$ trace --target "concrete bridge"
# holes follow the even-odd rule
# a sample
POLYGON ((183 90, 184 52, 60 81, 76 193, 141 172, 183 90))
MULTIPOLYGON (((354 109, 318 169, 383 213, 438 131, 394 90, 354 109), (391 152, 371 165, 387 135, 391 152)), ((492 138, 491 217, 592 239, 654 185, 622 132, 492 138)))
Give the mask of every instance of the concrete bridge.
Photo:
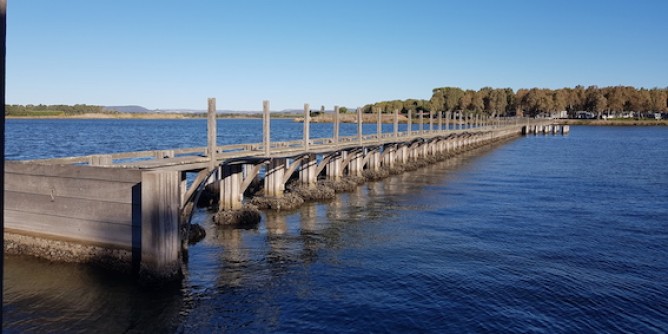
POLYGON ((149 278, 167 279, 177 277, 181 271, 182 255, 187 246, 183 230, 187 228, 199 194, 209 185, 219 193, 218 209, 222 211, 240 210, 248 199, 243 195, 252 182, 262 179, 265 198, 280 198, 284 196, 287 182, 291 179, 308 188, 317 187, 318 180, 338 181, 350 177, 360 177, 367 173, 390 169, 413 162, 454 155, 468 148, 494 143, 510 137, 526 134, 568 132, 568 126, 561 127, 550 120, 488 118, 464 113, 420 113, 417 117, 419 130, 412 130, 413 116, 409 114, 407 130, 400 132, 398 110, 393 113, 393 132, 382 132, 382 114, 377 112, 377 133, 363 135, 361 109, 357 109, 357 134, 353 136, 339 136, 338 108, 335 108, 332 138, 310 138, 310 107, 304 106, 303 139, 293 141, 273 142, 270 137, 271 120, 268 101, 264 101, 263 142, 220 146, 216 142, 217 131, 215 99, 208 99, 208 146, 196 148, 120 153, 26 161, 5 162, 5 251, 10 254, 27 254, 54 260, 98 263, 149 278))

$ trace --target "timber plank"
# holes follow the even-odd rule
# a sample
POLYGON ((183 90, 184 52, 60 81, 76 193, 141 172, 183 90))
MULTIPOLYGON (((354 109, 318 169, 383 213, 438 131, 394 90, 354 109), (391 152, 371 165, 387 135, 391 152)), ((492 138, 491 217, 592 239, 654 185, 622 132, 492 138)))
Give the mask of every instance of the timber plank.
POLYGON ((28 213, 33 213, 51 216, 69 217, 79 219, 112 223, 132 225, 132 212, 133 206, 130 204, 112 203, 86 199, 57 196, 30 194, 11 191, 5 191, 5 210, 13 210, 28 213))

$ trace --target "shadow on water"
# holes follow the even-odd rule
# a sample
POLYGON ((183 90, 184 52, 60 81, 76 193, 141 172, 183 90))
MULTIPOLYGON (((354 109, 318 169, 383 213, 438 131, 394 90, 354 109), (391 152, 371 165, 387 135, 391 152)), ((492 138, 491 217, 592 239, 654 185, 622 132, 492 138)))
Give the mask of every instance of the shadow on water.
POLYGON ((179 315, 186 300, 180 286, 164 286, 153 288, 140 285, 132 278, 90 266, 77 264, 51 263, 29 257, 17 256, 6 256, 4 260, 4 279, 3 332, 88 332, 169 331, 178 325, 179 315))

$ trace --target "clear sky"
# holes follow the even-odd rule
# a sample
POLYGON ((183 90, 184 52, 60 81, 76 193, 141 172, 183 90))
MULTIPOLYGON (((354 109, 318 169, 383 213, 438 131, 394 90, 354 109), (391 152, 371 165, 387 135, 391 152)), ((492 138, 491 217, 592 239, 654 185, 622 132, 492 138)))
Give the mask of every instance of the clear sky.
POLYGON ((460 1, 434 0, 321 0, 205 0, 191 1, 151 0, 8 0, 7 26, 7 104, 54 104, 139 105, 152 109, 186 108, 206 109, 206 97, 216 97, 218 109, 260 110, 264 99, 270 99, 272 110, 299 108, 306 102, 315 107, 337 105, 354 107, 383 100, 414 98, 430 99, 433 87, 454 86, 476 90, 484 86, 517 88, 627 85, 648 88, 668 86, 668 0, 482 0, 460 1))

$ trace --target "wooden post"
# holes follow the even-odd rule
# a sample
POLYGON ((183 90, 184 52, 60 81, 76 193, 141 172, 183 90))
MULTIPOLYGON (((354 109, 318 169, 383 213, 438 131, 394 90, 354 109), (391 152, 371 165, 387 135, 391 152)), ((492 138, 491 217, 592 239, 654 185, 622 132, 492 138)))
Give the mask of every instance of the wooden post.
POLYGON ((207 124, 207 135, 208 143, 207 147, 209 158, 209 164, 208 168, 210 171, 214 169, 216 165, 217 160, 216 156, 217 146, 217 132, 216 109, 216 98, 209 98, 208 101, 207 124))
POLYGON ((412 111, 410 110, 408 110, 407 131, 408 136, 411 136, 412 134, 412 111))
POLYGON ((303 132, 304 148, 307 152, 310 148, 310 105, 306 103, 304 105, 304 115, 303 132))
POLYGON ((362 117, 362 108, 357 108, 357 132, 358 142, 361 146, 362 142, 362 126, 363 122, 362 117))
POLYGON ((179 192, 180 186, 180 176, 178 171, 148 171, 142 173, 141 190, 141 253, 140 276, 149 279, 173 279, 178 277, 180 272, 180 243, 179 230, 180 196, 179 192))
POLYGON ((424 123, 423 116, 424 112, 422 109, 419 114, 419 133, 422 134, 424 133, 424 126, 423 128, 424 123))
POLYGON ((378 142, 381 142, 382 138, 382 114, 380 110, 380 109, 375 110, 377 111, 377 138, 378 142))
POLYGON ((438 126, 438 130, 440 133, 443 129, 443 116, 442 111, 439 111, 438 113, 437 120, 438 126))
POLYGON ((394 123, 393 130, 395 139, 396 138, 398 138, 398 127, 399 111, 400 110, 396 109, 394 111, 394 123))
POLYGON ((265 156, 270 156, 270 103, 268 100, 264 100, 263 103, 263 141, 265 156))
POLYGON ((335 106, 334 109, 334 120, 333 139, 335 144, 338 145, 339 141, 339 130, 340 126, 339 119, 339 106, 335 106))

